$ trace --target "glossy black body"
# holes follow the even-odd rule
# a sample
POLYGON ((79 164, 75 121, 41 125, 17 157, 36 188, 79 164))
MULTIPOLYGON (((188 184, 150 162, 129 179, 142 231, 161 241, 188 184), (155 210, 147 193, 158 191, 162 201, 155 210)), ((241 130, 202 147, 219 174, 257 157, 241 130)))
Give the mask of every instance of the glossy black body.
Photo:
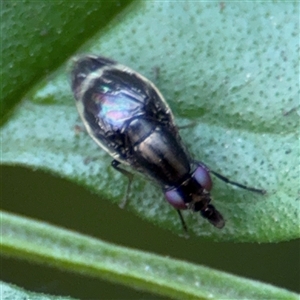
MULTIPOLYGON (((99 57, 78 62, 74 75, 84 70, 90 75, 91 70, 102 70, 101 76, 94 78, 90 81, 86 90, 78 99, 80 112, 89 132, 98 144, 106 149, 116 160, 129 165, 140 172, 149 176, 161 185, 166 187, 176 185, 189 176, 191 166, 191 159, 183 145, 176 126, 173 121, 173 117, 169 108, 156 88, 147 80, 136 73, 129 70, 106 58, 99 57)), ((80 86, 80 80, 76 80, 76 75, 73 79, 73 90, 77 91, 80 86)))
POLYGON ((95 141, 117 161, 127 165, 151 178, 160 185, 168 202, 178 210, 183 209, 190 209, 201 212, 202 216, 206 218, 215 226, 221 228, 225 225, 221 215, 210 203, 211 199, 209 191, 212 187, 208 168, 201 163, 194 162, 190 156, 183 144, 174 121, 171 110, 158 90, 148 79, 128 68, 112 60, 103 57, 90 55, 83 57, 75 58, 72 73, 72 89, 75 97, 78 110, 88 132, 95 141))

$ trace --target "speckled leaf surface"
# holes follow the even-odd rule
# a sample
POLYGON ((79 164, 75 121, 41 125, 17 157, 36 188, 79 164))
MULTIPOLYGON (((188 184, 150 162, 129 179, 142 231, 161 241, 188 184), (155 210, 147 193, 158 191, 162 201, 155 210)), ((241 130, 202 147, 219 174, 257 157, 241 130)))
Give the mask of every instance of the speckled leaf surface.
MULTIPOLYGON (((225 240, 266 242, 288 240, 299 237, 299 63, 298 52, 299 7, 298 3, 231 3, 221 4, 217 2, 162 2, 149 1, 133 5, 127 11, 115 18, 104 29, 83 31, 82 47, 77 51, 65 51, 63 42, 69 33, 63 31, 57 39, 61 44, 59 52, 64 56, 57 64, 61 68, 49 73, 45 79, 39 79, 44 73, 33 63, 32 78, 26 91, 27 73, 19 69, 19 83, 9 88, 16 90, 3 99, 9 108, 11 100, 19 103, 6 117, 1 129, 2 143, 2 163, 8 165, 24 165, 30 168, 40 168, 77 182, 113 203, 120 203, 126 189, 127 180, 110 167, 111 158, 95 145, 82 128, 70 89, 67 62, 71 56, 80 53, 93 53, 110 57, 138 71, 155 83, 164 95, 174 112, 177 124, 182 125, 195 122, 195 126, 181 130, 183 139, 195 158, 204 162, 212 169, 236 181, 267 190, 267 194, 263 196, 232 187, 214 178, 213 202, 226 218, 226 227, 221 230, 214 228, 197 214, 184 213, 190 233, 220 241, 225 240)), ((143 218, 176 232, 183 233, 175 211, 164 200, 162 194, 154 184, 136 175, 128 208, 143 218)), ((11 58, 2 62, 7 69, 17 60, 28 63, 43 60, 45 53, 43 47, 30 56, 31 45, 27 45, 17 53, 11 53, 8 46, 3 55, 11 58)), ((11 85, 9 73, 3 74, 3 87, 11 85)), ((56 51, 50 51, 47 56, 56 58, 56 51)))
POLYGON ((0 294, 1 300, 12 300, 10 299, 19 300, 25 299, 38 300, 75 300, 75 298, 58 296, 46 295, 42 293, 35 293, 26 291, 14 285, 5 283, 5 282, 0 281, 0 294))

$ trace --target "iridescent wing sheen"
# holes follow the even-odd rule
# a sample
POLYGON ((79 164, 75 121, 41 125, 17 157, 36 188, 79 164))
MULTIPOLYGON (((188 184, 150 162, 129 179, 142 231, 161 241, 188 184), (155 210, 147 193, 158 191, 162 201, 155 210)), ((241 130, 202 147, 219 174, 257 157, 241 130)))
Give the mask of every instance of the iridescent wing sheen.
POLYGON ((86 56, 76 59, 72 73, 72 88, 75 95, 77 107, 80 115, 89 133, 97 143, 112 156, 123 163, 128 163, 127 160, 130 155, 130 150, 133 145, 129 145, 126 136, 126 129, 128 124, 134 119, 142 118, 152 120, 159 126, 166 127, 177 136, 177 130, 174 124, 173 116, 169 107, 156 87, 146 78, 130 69, 111 60, 102 57, 90 56, 86 56))

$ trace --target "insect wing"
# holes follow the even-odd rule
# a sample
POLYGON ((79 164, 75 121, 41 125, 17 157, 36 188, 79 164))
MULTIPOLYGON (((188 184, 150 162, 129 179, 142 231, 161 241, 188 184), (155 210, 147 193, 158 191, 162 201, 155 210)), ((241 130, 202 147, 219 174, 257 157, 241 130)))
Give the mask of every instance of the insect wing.
POLYGON ((166 126, 175 133, 176 129, 173 120, 173 116, 168 106, 163 97, 157 89, 151 82, 141 75, 126 67, 106 58, 93 56, 86 56, 76 59, 74 65, 72 75, 72 87, 76 100, 76 104, 80 115, 91 137, 105 150, 116 159, 124 163, 128 163, 127 161, 132 145, 128 145, 126 137, 126 129, 129 123, 134 119, 150 119, 155 121, 158 125, 166 126))

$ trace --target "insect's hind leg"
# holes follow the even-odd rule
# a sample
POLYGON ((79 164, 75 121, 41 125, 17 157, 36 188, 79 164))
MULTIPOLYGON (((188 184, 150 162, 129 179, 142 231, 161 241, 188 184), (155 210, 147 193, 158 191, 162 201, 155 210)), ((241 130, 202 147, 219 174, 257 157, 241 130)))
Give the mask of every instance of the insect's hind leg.
POLYGON ((111 163, 111 165, 114 169, 118 171, 122 174, 126 176, 128 179, 128 183, 125 195, 125 197, 124 197, 119 205, 122 209, 123 208, 126 206, 128 199, 128 198, 130 191, 132 182, 134 175, 128 171, 118 166, 122 163, 118 162, 120 161, 114 160, 111 163))
POLYGON ((198 124, 196 121, 191 121, 191 122, 185 125, 179 126, 176 127, 180 130, 188 129, 194 127, 198 124))
POLYGON ((266 195, 266 191, 262 189, 259 189, 247 186, 234 181, 232 181, 226 177, 212 170, 209 170, 209 172, 213 174, 218 178, 223 181, 227 183, 238 187, 243 189, 247 190, 264 195, 265 193, 266 195))

